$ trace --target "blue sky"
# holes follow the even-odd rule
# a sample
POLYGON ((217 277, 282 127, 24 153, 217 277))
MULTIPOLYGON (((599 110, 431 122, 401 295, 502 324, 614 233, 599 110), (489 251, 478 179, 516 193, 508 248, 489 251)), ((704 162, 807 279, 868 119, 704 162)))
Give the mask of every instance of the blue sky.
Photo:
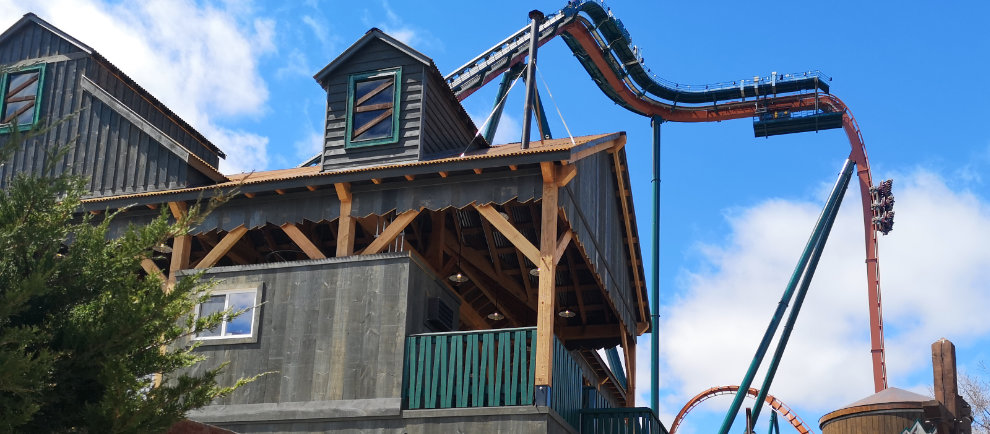
MULTIPOLYGON (((832 91, 848 104, 863 130, 875 179, 895 178, 897 221, 893 233, 881 240, 881 276, 891 385, 925 393, 931 381, 929 345, 942 336, 955 340, 961 367, 972 371, 979 361, 990 361, 990 322, 983 314, 990 300, 990 187, 990 144, 987 76, 990 38, 985 31, 989 3, 968 0, 938 7, 929 2, 839 2, 613 2, 613 12, 625 25, 654 73, 680 83, 697 84, 817 69, 833 77, 832 91)), ((317 152, 325 97, 311 76, 372 27, 378 27, 427 54, 445 74, 526 24, 528 10, 557 11, 565 2, 332 2, 228 2, 158 1, 134 3, 94 0, 0 1, 4 28, 29 9, 95 48, 228 152, 224 172, 291 167, 317 152)), ((707 124, 667 124, 663 125, 661 263, 662 417, 668 425, 686 399, 709 386, 738 383, 850 145, 840 130, 755 139, 749 119, 707 124)), ((772 391, 816 430, 822 414, 872 393, 861 226, 858 222, 858 192, 848 196, 772 391)), ((648 120, 616 106, 601 93, 559 39, 541 48, 539 69, 554 97, 544 96, 552 115, 554 102, 574 135, 625 131, 641 237, 650 236, 650 128, 648 120)), ((691 415, 682 432, 710 432, 729 398, 708 401, 691 415)), ((497 142, 518 141, 522 106, 520 85, 510 97, 497 142)), ((494 83, 464 101, 465 109, 481 123, 491 109, 494 83)), ((648 404, 648 339, 640 345, 640 405, 648 404)), ((554 136, 567 135, 558 117, 551 117, 554 136)), ((653 254, 644 242, 644 258, 653 254)))

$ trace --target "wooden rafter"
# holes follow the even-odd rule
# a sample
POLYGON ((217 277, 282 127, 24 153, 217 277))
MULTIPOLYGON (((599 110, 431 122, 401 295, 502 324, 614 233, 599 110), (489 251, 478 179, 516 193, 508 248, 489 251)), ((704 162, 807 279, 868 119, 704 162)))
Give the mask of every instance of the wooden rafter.
MULTIPOLYGON (((168 281, 168 291, 175 280, 177 271, 189 268, 189 258, 191 250, 191 236, 187 234, 174 237, 172 248, 173 249, 170 263, 168 281)), ((184 202, 169 202, 168 204, 173 217, 178 221, 185 220, 188 213, 188 205, 184 202)))
POLYGON ((514 282, 504 274, 500 274, 496 272, 484 255, 471 248, 465 248, 457 244, 451 237, 447 237, 447 244, 445 247, 451 256, 459 256, 488 277, 508 290, 509 293, 524 303, 528 300, 527 294, 519 287, 518 283, 514 282))
MULTIPOLYGON (((207 233, 202 233, 195 236, 200 243, 204 250, 203 254, 205 255, 208 251, 212 249, 219 243, 219 239, 215 233, 211 232, 207 233)), ((235 263, 242 264, 249 264, 253 262, 233 249, 232 249, 226 253, 226 256, 233 260, 235 263)))
POLYGON ((208 268, 214 266, 219 260, 223 258, 248 230, 244 225, 240 225, 229 232, 218 242, 216 246, 211 249, 203 259, 199 261, 195 268, 200 269, 208 268))
POLYGON ((293 223, 285 223, 280 227, 298 247, 311 259, 325 259, 326 257, 318 247, 293 223))
POLYGON ((485 218, 481 219, 481 224, 485 237, 491 261, 496 273, 503 274, 502 268, 502 264, 497 251, 493 232, 490 223, 489 224, 485 218))
POLYGON ((396 217, 361 253, 363 255, 374 254, 379 253, 387 247, 406 227, 410 223, 418 216, 420 210, 408 210, 396 217))
POLYGON ((563 256, 566 249, 570 242, 573 237, 573 232, 568 229, 559 237, 556 244, 555 251, 553 259, 553 264, 558 264, 563 256))
POLYGON ((579 282, 577 271, 573 257, 573 255, 567 255, 568 268, 571 275, 571 279, 574 291, 576 295, 579 310, 579 314, 582 324, 587 324, 587 317, 583 294, 583 290, 579 282))
POLYGON ((620 149, 625 145, 626 139, 626 135, 621 135, 617 138, 612 140, 602 142, 598 144, 579 151, 573 154, 569 160, 571 164, 586 157, 607 149, 611 151, 620 149))
MULTIPOLYGON (((478 288, 493 305, 497 305, 498 295, 490 289, 480 273, 471 266, 473 264, 462 264, 462 270, 468 277, 473 285, 478 288)), ((503 303, 499 307, 511 326, 516 327, 522 324, 519 319, 511 309, 506 309, 503 303)))

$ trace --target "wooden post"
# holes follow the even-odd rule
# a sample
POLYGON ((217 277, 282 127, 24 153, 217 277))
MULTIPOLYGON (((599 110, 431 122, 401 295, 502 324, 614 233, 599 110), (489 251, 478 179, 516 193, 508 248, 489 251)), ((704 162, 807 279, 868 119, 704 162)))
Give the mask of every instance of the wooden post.
POLYGON ((348 256, 354 254, 354 244, 356 221, 351 215, 352 203, 352 196, 349 183, 336 183, 335 187, 339 200, 341 204, 340 209, 339 225, 336 255, 337 257, 348 256))
POLYGON ((636 355, 636 340, 635 335, 631 335, 626 327, 622 326, 620 321, 621 340, 625 359, 626 377, 626 396, 628 397, 626 402, 628 407, 635 407, 635 399, 636 355))
POLYGON ((555 181, 555 170, 552 162, 542 162, 541 167, 543 174, 541 231, 540 236, 540 249, 537 324, 536 361, 535 378, 537 405, 547 405, 549 401, 553 362, 552 358, 553 348, 555 313, 555 271, 556 265, 554 261, 557 243, 558 197, 558 186, 555 181))
MULTIPOLYGON (((189 268, 189 260, 191 249, 191 236, 187 234, 174 237, 166 291, 170 291, 176 280, 176 273, 177 271, 189 268)), ((184 219, 188 213, 188 205, 184 202, 169 202, 169 206, 174 218, 178 221, 184 219)))

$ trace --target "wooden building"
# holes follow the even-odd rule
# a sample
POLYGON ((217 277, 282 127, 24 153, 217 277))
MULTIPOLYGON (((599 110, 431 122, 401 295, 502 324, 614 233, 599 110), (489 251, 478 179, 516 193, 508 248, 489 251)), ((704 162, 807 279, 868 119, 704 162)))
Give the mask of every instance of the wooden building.
POLYGON ((650 432, 665 432, 649 409, 634 408, 636 337, 650 330, 645 281, 622 132, 535 142, 526 150, 515 144, 493 146, 483 140, 430 58, 374 28, 314 77, 327 93, 325 149, 320 157, 305 167, 224 176, 215 169, 223 153, 95 51, 30 13, 0 36, 0 64, 10 66, 3 77, 1 113, 6 131, 78 112, 74 117, 28 145, 0 167, 0 188, 16 173, 39 173, 52 149, 70 137, 80 137, 53 167, 92 179, 82 212, 102 213, 126 209, 111 225, 113 231, 150 220, 165 208, 181 217, 196 200, 236 189, 238 195, 211 214, 192 234, 171 240, 163 256, 145 261, 146 272, 174 276, 200 269, 220 282, 201 313, 230 306, 255 306, 246 314, 201 337, 202 370, 229 361, 225 381, 271 371, 222 401, 191 414, 191 419, 239 432, 610 432, 634 425, 650 432), (33 77, 37 85, 34 91, 15 88, 33 77))

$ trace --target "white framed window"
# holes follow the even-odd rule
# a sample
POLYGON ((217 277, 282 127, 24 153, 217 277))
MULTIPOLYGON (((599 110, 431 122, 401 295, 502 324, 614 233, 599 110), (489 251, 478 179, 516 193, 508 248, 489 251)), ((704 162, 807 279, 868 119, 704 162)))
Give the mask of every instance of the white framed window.
POLYGON ((232 318, 225 318, 216 328, 200 331, 194 339, 202 341, 202 345, 217 344, 252 343, 257 341, 262 295, 263 284, 257 284, 217 289, 211 292, 209 299, 197 306, 197 318, 228 310, 235 312, 245 310, 239 315, 232 318))

